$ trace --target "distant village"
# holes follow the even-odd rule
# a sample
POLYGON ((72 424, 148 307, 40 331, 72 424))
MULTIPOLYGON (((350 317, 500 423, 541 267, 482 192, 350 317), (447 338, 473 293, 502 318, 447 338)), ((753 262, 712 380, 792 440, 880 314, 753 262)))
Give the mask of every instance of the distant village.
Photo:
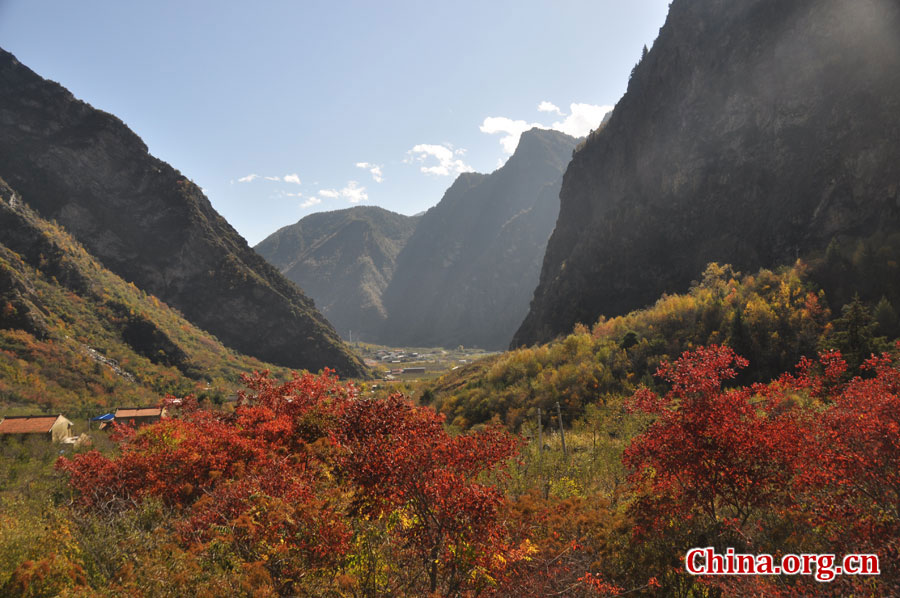
POLYGON ((365 360, 367 366, 382 370, 381 378, 385 381, 393 381, 414 376, 437 375, 456 368, 488 353, 477 349, 468 351, 461 347, 454 351, 439 349, 432 349, 422 352, 403 349, 373 348, 369 350, 365 360))
POLYGON ((375 355, 378 360, 383 363, 393 363, 416 362, 430 360, 434 361, 438 356, 432 353, 425 353, 421 354, 417 352, 409 352, 402 350, 391 350, 384 349, 376 351, 375 355))

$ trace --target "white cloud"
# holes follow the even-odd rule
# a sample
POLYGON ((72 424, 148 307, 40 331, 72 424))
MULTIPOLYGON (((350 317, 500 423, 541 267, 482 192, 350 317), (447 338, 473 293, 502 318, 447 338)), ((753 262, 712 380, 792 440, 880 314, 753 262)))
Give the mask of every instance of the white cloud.
POLYGON ((300 204, 300 208, 308 208, 321 203, 322 200, 316 197, 312 197, 300 204))
POLYGON ((541 112, 554 112, 558 114, 563 115, 559 107, 548 101, 543 101, 538 105, 537 110, 541 112))
POLYGON ((265 180, 277 182, 284 182, 297 184, 301 184, 300 178, 296 173, 285 175, 283 178, 278 176, 262 176, 254 173, 238 179, 237 180, 242 183, 248 183, 261 178, 265 180))
POLYGON ((356 203, 367 200, 368 196, 364 187, 360 187, 356 181, 350 181, 347 186, 341 190, 341 196, 347 199, 351 203, 356 203))
POLYGON ((464 163, 461 158, 465 153, 465 149, 454 149, 449 145, 418 144, 407 152, 407 157, 404 161, 408 163, 415 162, 424 163, 431 158, 437 159, 437 165, 424 165, 419 168, 422 173, 440 176, 454 175, 473 171, 472 167, 464 163))
POLYGON ((570 103, 570 114, 562 121, 554 122, 551 128, 575 137, 581 137, 586 135, 592 130, 597 128, 601 123, 604 117, 614 107, 609 105, 596 105, 581 103, 570 103))
POLYGON ((534 128, 558 130, 574 137, 582 137, 598 127, 605 116, 614 107, 607 105, 595 105, 583 103, 570 103, 570 114, 564 114, 554 105, 544 100, 538 106, 538 111, 549 112, 555 111, 565 118, 548 126, 540 123, 529 123, 523 120, 515 120, 505 117, 486 117, 479 129, 483 132, 489 134, 501 134, 500 142, 505 153, 512 154, 516 149, 521 133, 534 128))
POLYGON ((376 183, 381 183, 383 180, 383 174, 380 165, 377 165, 366 162, 356 162, 356 167, 364 169, 369 171, 376 183))
POLYGON ((519 138, 522 132, 535 128, 548 128, 540 123, 528 123, 523 120, 513 120, 506 117, 486 117, 480 127, 481 132, 492 134, 503 134, 500 140, 501 145, 506 153, 511 154, 514 152, 518 144, 519 138))
POLYGON ((368 195, 365 187, 361 187, 357 181, 349 181, 346 186, 339 190, 335 189, 323 189, 319 190, 318 195, 325 198, 332 199, 342 198, 348 200, 349 203, 357 203, 368 199, 368 195))

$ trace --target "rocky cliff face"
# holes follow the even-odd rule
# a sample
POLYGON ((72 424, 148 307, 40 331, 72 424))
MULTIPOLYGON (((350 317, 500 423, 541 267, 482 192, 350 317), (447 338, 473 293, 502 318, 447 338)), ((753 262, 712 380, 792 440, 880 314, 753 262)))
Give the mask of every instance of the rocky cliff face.
POLYGON ((675 0, 653 49, 635 69, 628 87, 605 128, 588 140, 569 165, 562 184, 559 220, 548 245, 530 312, 513 339, 513 346, 548 340, 571 329, 576 322, 593 323, 599 316, 620 314, 653 302, 661 293, 683 291, 709 261, 729 262, 744 270, 790 262, 798 256, 824 247, 837 235, 867 235, 880 230, 899 230, 900 208, 900 5, 890 0, 751 0, 737 3, 724 0, 675 0))
POLYGON ((418 218, 401 215, 373 206, 358 206, 347 209, 313 214, 275 232, 256 246, 255 250, 313 298, 318 306, 345 339, 351 334, 357 340, 374 341, 387 315, 382 300, 383 293, 394 274, 397 256, 415 229, 418 218))
POLYGON ((575 139, 559 132, 534 129, 522 135, 518 148, 505 165, 490 175, 470 173, 461 175, 448 190, 440 202, 423 215, 414 233, 397 258, 396 271, 383 297, 388 316, 379 339, 386 344, 409 346, 455 346, 459 344, 490 349, 505 347, 526 312, 528 300, 537 281, 541 257, 558 212, 558 193, 562 174, 576 144, 575 139))
POLYGON ((237 350, 277 364, 314 370, 328 366, 347 376, 364 373, 362 363, 348 352, 328 322, 316 310, 311 300, 248 247, 245 241, 212 207, 200 189, 167 164, 151 156, 143 142, 119 120, 76 99, 65 89, 36 75, 8 53, 0 50, 0 173, 44 218, 57 220, 112 271, 181 310, 186 317, 237 350))

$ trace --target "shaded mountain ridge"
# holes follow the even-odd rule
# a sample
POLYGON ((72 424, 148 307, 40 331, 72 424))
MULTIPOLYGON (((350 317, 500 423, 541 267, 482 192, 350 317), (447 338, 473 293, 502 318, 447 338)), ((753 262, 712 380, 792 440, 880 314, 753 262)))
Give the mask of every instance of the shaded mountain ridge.
POLYGON ((165 392, 182 395, 193 392, 212 398, 224 398, 239 382, 240 373, 273 367, 228 349, 212 336, 189 323, 173 309, 107 270, 64 230, 40 217, 0 178, 0 408, 63 410, 69 415, 97 415, 97 411, 121 404, 155 404, 165 392))
POLYGON ((167 164, 150 155, 144 143, 118 119, 81 102, 58 84, 43 79, 0 49, 0 173, 44 218, 57 220, 109 269, 181 310, 186 317, 237 350, 285 366, 315 370, 330 366, 343 375, 363 375, 365 367, 342 343, 330 324, 316 311, 312 301, 260 257, 214 209, 198 187, 167 164))
POLYGON ((395 272, 397 256, 414 230, 419 219, 398 214, 373 206, 356 206, 346 209, 312 214, 293 224, 280 229, 255 246, 255 250, 313 298, 319 308, 344 338, 373 340, 387 315, 381 296, 395 272))

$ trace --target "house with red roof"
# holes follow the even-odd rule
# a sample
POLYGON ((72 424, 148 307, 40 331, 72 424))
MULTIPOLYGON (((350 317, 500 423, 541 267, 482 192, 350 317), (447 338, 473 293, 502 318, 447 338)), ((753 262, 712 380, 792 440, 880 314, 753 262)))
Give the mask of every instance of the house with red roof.
POLYGON ((114 421, 121 424, 128 424, 134 427, 139 427, 147 424, 156 423, 167 416, 167 410, 163 407, 118 407, 114 415, 114 421))
POLYGON ((0 438, 35 436, 42 436, 53 442, 63 442, 72 436, 73 423, 62 415, 52 415, 7 416, 0 421, 0 438))

